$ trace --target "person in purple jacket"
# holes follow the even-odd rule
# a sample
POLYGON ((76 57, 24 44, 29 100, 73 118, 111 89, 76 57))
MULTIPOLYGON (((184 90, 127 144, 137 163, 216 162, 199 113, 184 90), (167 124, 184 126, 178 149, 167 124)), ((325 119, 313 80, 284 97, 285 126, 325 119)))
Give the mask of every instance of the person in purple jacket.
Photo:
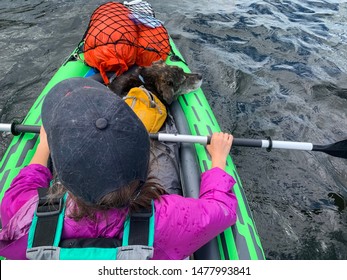
POLYGON ((214 133, 207 148, 212 160, 211 169, 201 174, 200 194, 198 199, 167 193, 164 187, 152 182, 147 173, 150 153, 150 140, 145 127, 128 105, 98 82, 83 78, 72 78, 59 83, 47 94, 42 106, 42 127, 36 152, 29 165, 22 169, 4 195, 1 205, 1 213, 2 229, 0 233, 0 256, 10 259, 26 259, 26 253, 29 231, 38 200, 38 188, 49 188, 52 199, 62 192, 68 192, 62 235, 62 239, 79 238, 122 238, 124 225, 127 214, 136 211, 142 207, 150 208, 153 200, 155 210, 154 251, 152 259, 185 259, 210 240, 235 223, 237 218, 236 214, 237 200, 232 191, 235 181, 225 170, 226 160, 231 148, 233 137, 226 133, 214 133), (54 177, 47 165, 50 155, 53 163, 54 177))

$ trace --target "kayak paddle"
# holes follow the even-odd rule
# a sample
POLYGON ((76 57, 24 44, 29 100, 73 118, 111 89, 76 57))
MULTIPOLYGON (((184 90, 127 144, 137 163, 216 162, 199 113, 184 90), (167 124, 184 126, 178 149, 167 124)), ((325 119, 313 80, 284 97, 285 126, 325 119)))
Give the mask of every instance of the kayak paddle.
MULTIPOLYGON (((335 143, 324 145, 315 145, 311 143, 305 142, 280 141, 269 138, 267 140, 247 139, 233 138, 233 146, 253 147, 262 148, 266 148, 269 152, 272 149, 286 149, 297 150, 314 151, 318 151, 323 152, 332 156, 343 158, 347 158, 347 139, 335 143)), ((199 143, 205 145, 209 144, 212 136, 202 136, 186 135, 174 134, 158 133, 156 134, 150 134, 150 138, 155 139, 159 141, 176 142, 182 142, 199 143)))
MULTIPOLYGON (((233 138, 233 146, 265 148, 269 151, 272 149, 289 149, 293 150, 316 151, 325 153, 335 157, 343 158, 347 158, 347 139, 335 143, 324 145, 315 145, 311 143, 305 142, 280 141, 269 138, 265 140, 233 138)), ((199 143, 203 145, 209 144, 212 136, 201 136, 177 134, 155 133, 157 134, 150 134, 150 138, 158 141, 192 143, 199 143)), ((40 126, 16 124, 17 123, 7 124, 0 124, 0 131, 10 132, 14 135, 17 135, 21 133, 40 133, 40 126)))

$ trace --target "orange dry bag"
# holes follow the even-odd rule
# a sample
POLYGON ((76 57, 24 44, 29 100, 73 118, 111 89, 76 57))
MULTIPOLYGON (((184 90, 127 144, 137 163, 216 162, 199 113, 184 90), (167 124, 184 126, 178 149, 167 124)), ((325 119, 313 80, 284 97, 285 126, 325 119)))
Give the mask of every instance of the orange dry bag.
POLYGON ((158 60, 165 60, 171 50, 168 33, 160 21, 154 17, 154 14, 150 4, 144 1, 129 2, 125 7, 122 3, 110 2, 106 3, 97 8, 93 13, 86 33, 84 39, 84 56, 86 63, 90 66, 98 69, 106 85, 110 82, 105 72, 113 72, 118 76, 127 71, 129 67, 136 63, 138 66, 148 66, 158 60))
POLYGON ((149 66, 155 61, 161 60, 165 61, 170 51, 169 37, 166 29, 162 26, 151 28, 144 25, 139 25, 139 34, 138 43, 141 47, 137 48, 136 64, 140 66, 149 66))
POLYGON ((110 2, 100 6, 97 10, 95 10, 91 18, 84 42, 84 53, 85 60, 89 66, 97 68, 106 84, 110 83, 105 73, 108 71, 116 72, 116 75, 120 75, 128 69, 128 67, 134 64, 136 60, 137 27, 129 18, 130 10, 120 3, 110 2))

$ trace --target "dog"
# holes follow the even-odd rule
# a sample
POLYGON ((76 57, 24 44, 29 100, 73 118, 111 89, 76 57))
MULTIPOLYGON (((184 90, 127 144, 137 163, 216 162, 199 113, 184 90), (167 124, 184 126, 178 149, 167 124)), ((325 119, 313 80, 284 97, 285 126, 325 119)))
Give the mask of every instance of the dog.
POLYGON ((197 89, 202 85, 202 74, 185 73, 180 67, 167 65, 163 60, 158 60, 160 61, 153 62, 151 66, 142 67, 138 66, 133 67, 126 72, 112 80, 108 86, 111 90, 119 96, 124 97, 129 92, 131 88, 143 86, 154 94, 167 106, 177 99, 179 96, 197 89))

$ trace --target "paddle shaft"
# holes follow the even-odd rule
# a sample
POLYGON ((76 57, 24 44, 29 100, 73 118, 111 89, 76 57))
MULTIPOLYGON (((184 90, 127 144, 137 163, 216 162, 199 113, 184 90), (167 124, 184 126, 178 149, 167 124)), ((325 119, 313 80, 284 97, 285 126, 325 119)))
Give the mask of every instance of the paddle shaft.
MULTIPOLYGON (((267 140, 247 139, 233 138, 233 146, 251 147, 262 148, 266 148, 269 152, 272 149, 287 149, 291 150, 314 151, 318 151, 323 152, 332 156, 343 158, 347 158, 347 140, 343 140, 338 142, 326 145, 315 145, 311 143, 307 142, 280 141, 269 138, 267 140)), ((161 141, 174 142, 182 142, 199 143, 205 145, 209 144, 211 140, 211 136, 197 136, 189 135, 171 134, 159 133, 157 134, 151 134, 150 137, 157 140, 161 141)))
MULTIPOLYGON (((302 150, 306 150, 311 151, 314 145, 311 143, 301 142, 297 142, 281 141, 265 140, 247 139, 233 138, 233 146, 253 147, 264 148, 270 148, 302 150)), ((203 145, 210 144, 211 136, 199 136, 189 135, 173 134, 159 133, 157 134, 150 134, 150 138, 160 141, 173 142, 199 143, 203 145)))
MULTIPOLYGON (((282 141, 267 139, 268 140, 247 139, 233 138, 233 146, 265 148, 269 151, 272 149, 286 149, 293 150, 314 151, 318 151, 326 153, 336 157, 347 158, 346 140, 328 145, 315 145, 311 143, 305 142, 282 141)), ((190 135, 174 134, 158 133, 156 134, 149 134, 151 139, 167 142, 197 143, 204 145, 210 144, 211 136, 200 136, 190 135)), ((0 124, 0 131, 10 132, 14 135, 17 135, 21 133, 40 133, 40 126, 26 125, 13 123, 11 124, 0 124)))

